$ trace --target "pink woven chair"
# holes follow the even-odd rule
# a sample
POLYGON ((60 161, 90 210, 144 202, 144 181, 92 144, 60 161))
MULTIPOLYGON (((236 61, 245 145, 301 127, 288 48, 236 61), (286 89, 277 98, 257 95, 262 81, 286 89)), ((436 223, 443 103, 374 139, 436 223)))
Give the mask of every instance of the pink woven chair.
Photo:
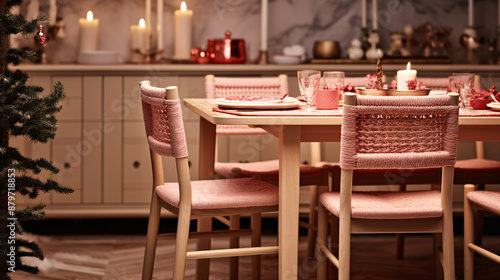
POLYGON ((475 191, 475 187, 471 184, 467 184, 465 187, 464 196, 464 280, 474 280, 474 253, 477 253, 499 264, 500 264, 500 255, 487 250, 474 242, 474 231, 475 223, 474 225, 475 212, 480 212, 491 213, 500 216, 500 191, 475 191))
POLYGON ((188 164, 188 155, 180 102, 177 91, 177 87, 157 88, 150 85, 149 81, 142 81, 140 85, 145 126, 150 150, 153 172, 153 189, 147 236, 142 279, 152 279, 159 224, 161 206, 178 216, 177 229, 177 234, 169 236, 175 238, 175 249, 173 279, 184 279, 186 259, 200 259, 241 256, 253 256, 252 264, 255 280, 260 278, 260 260, 259 255, 278 253, 278 246, 260 247, 260 220, 262 212, 278 211, 278 188, 269 183, 249 178, 197 181, 191 181, 188 164), (249 214, 251 218, 252 230, 198 232, 194 233, 189 232, 190 220, 196 218, 241 214, 249 214), (209 236, 233 237, 233 236, 252 235, 251 248, 234 248, 222 250, 187 251, 188 238, 193 237, 205 238, 209 236), (164 183, 164 176, 161 156, 175 158, 176 162, 178 182, 174 183, 164 183))
POLYGON ((454 279, 454 263, 452 201, 453 173, 453 166, 456 160, 456 150, 458 135, 458 95, 417 97, 394 97, 362 96, 346 93, 341 136, 341 154, 340 158, 341 176, 340 192, 326 192, 326 187, 320 189, 318 216, 318 234, 317 245, 318 279, 325 279, 327 272, 326 260, 331 261, 338 269, 340 280, 349 279, 350 273, 350 234, 355 233, 408 233, 413 232, 442 233, 443 251, 442 257, 445 279, 454 279), (437 168, 442 168, 441 190, 402 192, 352 192, 353 171, 359 169, 402 169, 437 168), (328 212, 339 218, 339 253, 337 257, 330 251, 327 238, 328 232, 328 212))
MULTIPOLYGON (((484 151, 484 142, 475 142, 476 148, 476 157, 474 158, 463 160, 456 160, 454 182, 459 185, 472 184, 476 185, 476 190, 485 190, 487 184, 500 184, 500 161, 486 159, 484 151)), ((475 211, 475 226, 474 243, 480 246, 481 245, 483 224, 484 216, 482 211, 475 211)))
MULTIPOLYGON (((222 98, 230 96, 262 96, 281 97, 288 93, 288 80, 287 75, 280 75, 277 77, 216 77, 213 75, 206 75, 206 98, 222 98)), ((279 159, 265 161, 247 162, 242 163, 238 162, 222 162, 216 161, 214 167, 215 174, 226 178, 233 178, 250 177, 279 185, 279 159)), ((317 213, 316 209, 317 201, 317 185, 325 184, 328 177, 328 173, 327 169, 304 164, 300 164, 300 185, 305 186, 311 186, 310 196, 309 223, 302 222, 298 223, 303 227, 308 228, 309 241, 308 242, 308 256, 313 257, 314 255, 317 213)), ((251 127, 244 125, 217 125, 217 135, 246 135, 268 133, 260 128, 251 127)), ((231 217, 232 220, 238 217, 231 217)))

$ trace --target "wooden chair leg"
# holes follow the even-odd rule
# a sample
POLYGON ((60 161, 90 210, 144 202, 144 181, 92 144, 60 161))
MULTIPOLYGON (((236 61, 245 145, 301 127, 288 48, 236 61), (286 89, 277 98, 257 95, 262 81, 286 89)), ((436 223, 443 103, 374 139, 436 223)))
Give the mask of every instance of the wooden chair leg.
POLYGON ((310 258, 314 258, 315 243, 316 239, 317 232, 316 227, 317 229, 317 217, 318 191, 317 193, 318 186, 314 185, 310 187, 310 195, 309 216, 308 220, 309 218, 308 238, 308 242, 307 257, 310 258))
MULTIPOLYGON (((210 259, 197 259, 196 278, 198 280, 208 280, 209 276, 210 259)), ((199 218, 197 224, 197 232, 204 231, 212 231, 212 218, 199 218)), ((197 246, 197 250, 207 250, 211 248, 211 242, 210 238, 199 238, 197 246)))
POLYGON ((160 202, 158 197, 153 189, 148 224, 147 235, 143 267, 142 276, 142 280, 148 280, 152 279, 154 264, 157 241, 161 208, 160 202))
POLYGON ((353 170, 348 170, 342 169, 341 172, 340 195, 340 206, 339 229, 339 280, 346 280, 350 279, 350 260, 351 238, 351 205, 352 183, 353 170))
POLYGON ((443 278, 443 269, 441 263, 441 256, 440 252, 442 251, 442 234, 440 233, 434 233, 433 236, 433 248, 434 270, 435 280, 442 280, 443 278))
POLYGON ((396 258, 399 259, 403 259, 404 257, 404 249, 405 235, 403 234, 398 233, 397 235, 396 233, 396 258))
POLYGON ((469 192, 474 190, 474 185, 465 185, 464 190, 464 250, 464 280, 473 280, 474 273, 474 253, 468 248, 468 244, 472 243, 474 240, 474 228, 475 224, 474 221, 475 215, 470 203, 466 197, 469 192))
POLYGON ((185 275, 186 258, 188 242, 189 238, 189 232, 191 215, 191 211, 190 206, 185 207, 181 206, 179 210, 177 231, 176 240, 174 263, 173 276, 173 280, 183 280, 185 275))
MULTIPOLYGON (((484 213, 481 211, 475 211, 474 216, 475 214, 474 221, 474 242, 477 246, 481 246, 482 244, 482 240, 484 224, 484 213)), ((485 190, 485 184, 478 184, 476 188, 476 190, 485 190)))
MULTIPOLYGON (((239 278, 238 277, 238 273, 239 259, 238 257, 231 257, 230 260, 230 279, 234 280, 239 278)), ((238 215, 232 215, 229 217, 230 221, 230 230, 236 230, 240 229, 240 216, 238 215)), ((235 236, 230 238, 230 248, 238 248, 240 243, 239 237, 235 236)))
MULTIPOLYGON (((399 259, 403 259, 404 255, 404 249, 405 235, 401 233, 397 233, 399 234, 396 234, 396 258, 399 259)), ((399 191, 405 191, 407 190, 406 185, 407 184, 403 184, 399 186, 399 191)))
MULTIPOLYGON (((447 226, 443 229, 442 239, 443 247, 443 262, 444 280, 455 280, 455 273, 454 242, 453 227, 451 224, 451 227, 447 226)), ((452 217, 449 218, 452 219, 452 217)))
MULTIPOLYGON (((320 203, 318 203, 318 226, 317 243, 326 246, 328 249, 328 242, 327 238, 328 234, 328 213, 324 206, 320 203)), ((323 280, 327 279, 327 264, 330 263, 327 259, 319 249, 316 250, 317 270, 317 280, 323 280)), ((319 189, 320 193, 327 191, 323 187, 319 189)))
MULTIPOLYGON (((330 250, 335 256, 339 256, 339 219, 338 217, 334 215, 330 215, 330 246, 330 250)), ((334 280, 338 279, 338 269, 333 263, 329 262, 328 271, 328 279, 334 280)))
POLYGON ((453 174, 454 166, 444 166, 442 173, 442 190, 444 199, 442 201, 443 214, 442 221, 443 226, 442 233, 443 255, 443 264, 444 276, 445 280, 455 280, 455 269, 454 246, 453 221, 452 199, 453 179, 453 174))
POLYGON ((351 244, 350 219, 344 219, 340 217, 339 232, 339 280, 348 280, 350 277, 350 250, 351 244))
MULTIPOLYGON (((251 226, 252 230, 251 245, 253 247, 257 247, 261 246, 261 214, 259 213, 255 213, 251 214, 251 226)), ((260 280, 261 272, 261 256, 259 255, 254 255, 256 256, 252 256, 252 280, 260 280)))

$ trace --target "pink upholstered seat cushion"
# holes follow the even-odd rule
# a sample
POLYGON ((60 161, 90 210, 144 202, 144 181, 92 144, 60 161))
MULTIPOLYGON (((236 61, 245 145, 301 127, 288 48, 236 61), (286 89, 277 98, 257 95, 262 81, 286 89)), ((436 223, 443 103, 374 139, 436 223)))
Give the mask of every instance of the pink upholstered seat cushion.
MULTIPOLYGON (((418 191, 396 192, 353 192, 352 197, 352 218, 365 219, 406 219, 425 218, 442 217, 441 196, 440 192, 436 190, 431 191, 418 191)), ((325 207, 329 211, 338 217, 340 208, 340 199, 339 192, 330 192, 321 194, 319 200, 325 207)))
POLYGON ((493 213, 500 215, 500 192, 498 191, 474 191, 467 194, 467 199, 475 204, 487 209, 493 213))
MULTIPOLYGON (((225 177, 229 178, 233 169, 241 169, 241 177, 250 177, 254 175, 271 176, 279 176, 279 160, 269 160, 267 161, 262 161, 245 163, 223 162, 216 162, 214 167, 214 171, 219 174, 225 177)), ((323 173, 323 168, 300 164, 300 170, 301 176, 319 176, 323 173)))
MULTIPOLYGON (((243 208, 269 206, 273 206, 278 205, 278 187, 268 183, 258 180, 253 180, 249 178, 241 178, 237 179, 209 180, 192 181, 192 210, 239 208, 243 208)), ((156 192, 161 199, 174 207, 178 207, 179 203, 179 187, 177 183, 166 183, 155 188, 156 192)))
POLYGON ((466 160, 461 160, 457 161, 455 165, 454 176, 454 183, 457 184, 495 184, 500 183, 500 161, 489 160, 485 159, 470 159, 466 160))

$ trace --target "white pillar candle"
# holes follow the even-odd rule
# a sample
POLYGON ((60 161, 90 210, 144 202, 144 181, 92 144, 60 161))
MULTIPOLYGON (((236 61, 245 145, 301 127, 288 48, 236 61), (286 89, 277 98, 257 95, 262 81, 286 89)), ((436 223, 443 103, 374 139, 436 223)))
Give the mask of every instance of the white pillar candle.
POLYGON ((49 7, 49 16, 48 21, 49 19, 49 24, 50 26, 54 26, 56 23, 57 13, 57 9, 56 0, 50 0, 49 7))
POLYGON ((406 70, 398 70, 397 73, 397 90, 408 90, 408 86, 406 82, 407 81, 416 81, 417 71, 415 70, 411 70, 411 66, 410 62, 408 62, 406 70))
POLYGON ((361 5, 361 26, 362 28, 366 28, 367 26, 367 0, 362 0, 361 5))
POLYGON ((267 42, 268 34, 267 36, 268 28, 268 0, 262 0, 261 3, 261 46, 260 50, 263 51, 267 51, 267 42))
POLYGON ((468 23, 469 27, 473 27, 474 25, 474 7, 473 0, 469 0, 468 2, 469 2, 468 19, 468 23))
POLYGON ((149 50, 150 50, 151 44, 150 46, 151 36, 151 0, 146 0, 145 7, 145 20, 147 37, 146 42, 146 49, 149 50))
POLYGON ((374 31, 378 30, 378 13, 377 0, 373 0, 372 3, 372 14, 373 20, 372 18, 373 24, 373 29, 374 31))
POLYGON ((174 50, 174 59, 179 60, 190 60, 191 55, 190 53, 192 42, 192 21, 193 11, 187 9, 187 4, 183 1, 181 4, 180 10, 176 10, 174 15, 175 19, 174 50))
POLYGON ((144 19, 140 19, 139 24, 140 25, 133 25, 130 27, 131 41, 131 49, 134 50, 145 50, 146 46, 146 39, 147 35, 145 21, 144 19))
POLYGON ((87 18, 79 18, 80 36, 80 52, 87 51, 93 51, 97 50, 98 44, 98 39, 99 19, 93 19, 93 15, 91 11, 88 11, 87 18))
POLYGON ((163 50, 163 33, 162 29, 163 25, 163 15, 164 1, 162 0, 158 0, 157 3, 157 49, 159 50, 163 50))

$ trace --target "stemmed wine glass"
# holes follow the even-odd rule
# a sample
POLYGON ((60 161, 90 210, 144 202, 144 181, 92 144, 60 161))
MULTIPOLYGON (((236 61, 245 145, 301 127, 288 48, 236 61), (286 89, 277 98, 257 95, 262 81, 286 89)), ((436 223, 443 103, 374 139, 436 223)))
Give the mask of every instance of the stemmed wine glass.
POLYGON ((451 87, 453 91, 459 93, 461 101, 461 111, 465 113, 467 110, 467 105, 469 104, 472 93, 473 86, 474 80, 474 73, 453 73, 451 87))
POLYGON ((316 93, 319 88, 321 77, 321 72, 316 70, 300 70, 297 72, 298 78, 298 82, 300 91, 302 96, 306 101, 307 105, 306 112, 310 112, 314 110, 311 109, 311 103, 316 93))

